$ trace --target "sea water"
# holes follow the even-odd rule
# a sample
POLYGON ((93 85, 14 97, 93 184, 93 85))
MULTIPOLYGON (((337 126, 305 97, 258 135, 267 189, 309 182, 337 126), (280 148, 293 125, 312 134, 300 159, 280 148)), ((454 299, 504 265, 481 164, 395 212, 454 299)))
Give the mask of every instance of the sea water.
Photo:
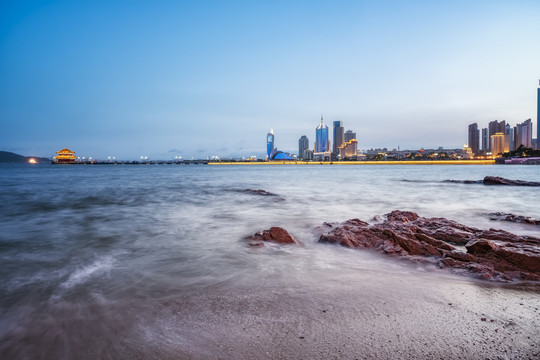
MULTIPOLYGON (((0 354, 9 357, 51 358, 212 357, 219 353, 216 343, 200 342, 206 333, 216 332, 213 337, 227 338, 228 331, 218 332, 224 312, 233 318, 247 319, 234 307, 254 294, 260 299, 292 298, 299 303, 310 303, 317 293, 323 298, 358 290, 367 298, 397 301, 414 293, 429 299, 429 287, 436 288, 442 283, 468 287, 474 280, 407 264, 375 254, 317 242, 317 227, 324 222, 338 222, 353 218, 367 221, 396 209, 413 211, 424 217, 444 217, 478 228, 500 228, 517 234, 540 236, 538 226, 491 221, 488 213, 501 212, 540 218, 540 187, 485 186, 481 184, 448 183, 443 180, 480 180, 487 176, 500 176, 513 179, 540 181, 540 166, 413 165, 214 166, 206 165, 0 165, 0 354), (258 250, 245 245, 243 238, 272 226, 284 227, 302 243, 302 247, 268 246, 258 250), (373 288, 376 279, 396 290, 373 288), (274 196, 259 195, 247 189, 271 192, 274 196)), ((265 320, 279 319, 284 327, 292 313, 265 315, 265 320)), ((540 304, 538 289, 525 292, 535 307, 540 304)), ((489 288, 478 295, 496 301, 498 289, 489 288)), ((229 324, 231 334, 247 325, 240 323, 229 324)), ((228 355, 236 357, 243 352, 242 344, 228 355)), ((537 318, 528 332, 539 331, 537 318)), ((508 290, 498 298, 506 299, 513 290, 508 290)), ((447 287, 438 290, 442 294, 451 294, 447 287)), ((304 317, 300 310, 296 315, 297 320, 304 317)))

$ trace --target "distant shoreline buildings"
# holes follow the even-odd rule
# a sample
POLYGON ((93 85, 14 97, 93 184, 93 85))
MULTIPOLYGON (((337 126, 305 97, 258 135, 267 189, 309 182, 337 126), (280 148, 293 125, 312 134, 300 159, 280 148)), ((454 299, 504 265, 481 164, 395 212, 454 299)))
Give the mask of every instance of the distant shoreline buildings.
POLYGON ((537 137, 533 140, 533 124, 532 119, 528 119, 521 123, 517 124, 513 127, 504 120, 500 121, 496 120, 489 122, 488 126, 480 131, 476 122, 468 126, 468 147, 472 155, 478 157, 499 157, 504 153, 517 150, 520 146, 527 148, 540 149, 540 82, 537 91, 537 121, 536 125, 537 137))

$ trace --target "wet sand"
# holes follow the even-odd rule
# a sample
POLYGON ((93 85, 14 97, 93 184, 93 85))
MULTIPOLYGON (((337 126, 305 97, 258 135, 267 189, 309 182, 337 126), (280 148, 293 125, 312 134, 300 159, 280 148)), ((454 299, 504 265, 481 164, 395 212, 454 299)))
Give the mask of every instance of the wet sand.
POLYGON ((352 281, 340 282, 331 286, 293 287, 234 291, 208 297, 203 294, 199 297, 174 301, 156 316, 155 322, 148 324, 152 331, 159 328, 159 335, 153 339, 158 346, 142 357, 210 359, 215 358, 240 359, 386 359, 409 358, 432 359, 479 359, 492 358, 531 359, 540 357, 540 291, 515 287, 501 287, 454 280, 449 284, 440 285, 414 280, 410 282, 406 280, 399 285, 393 281, 392 288, 386 288, 385 282, 359 285, 352 281), (427 294, 425 285, 432 289, 427 294))
POLYGON ((83 306, 62 301, 36 310, 34 315, 9 324, 8 331, 4 327, 0 351, 2 358, 43 358, 84 359, 107 358, 138 359, 429 359, 532 359, 540 357, 540 286, 496 285, 444 273, 416 270, 401 274, 378 276, 368 270, 365 274, 339 272, 331 269, 327 274, 303 282, 283 280, 280 287, 273 278, 263 279, 257 284, 248 278, 246 285, 226 283, 212 289, 201 287, 177 294, 135 299, 126 304, 108 303, 83 306))

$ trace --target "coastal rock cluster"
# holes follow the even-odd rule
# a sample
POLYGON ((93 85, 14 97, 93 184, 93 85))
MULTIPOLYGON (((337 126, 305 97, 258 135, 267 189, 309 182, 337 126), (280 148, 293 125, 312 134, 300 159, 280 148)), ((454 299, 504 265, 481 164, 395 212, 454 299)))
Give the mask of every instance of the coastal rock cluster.
MULTIPOLYGON (((487 230, 476 229, 445 218, 429 218, 421 217, 413 212, 395 210, 377 219, 382 221, 373 225, 358 219, 351 219, 341 223, 324 223, 319 229, 320 234, 319 242, 337 244, 348 248, 369 249, 390 256, 450 269, 452 272, 473 276, 485 280, 505 282, 514 281, 540 281, 540 238, 516 235, 502 230, 491 229, 487 230)), ((273 227, 245 238, 249 246, 259 247, 268 242, 279 244, 288 244, 301 245, 298 241, 284 229, 279 227, 273 227)))
POLYGON ((455 272, 469 274, 485 280, 502 281, 525 280, 540 281, 540 239, 528 236, 518 236, 505 231, 492 229, 486 230, 475 229, 445 218, 423 218, 412 212, 397 210, 385 215, 386 219, 381 223, 371 225, 358 219, 353 219, 337 224, 323 224, 328 229, 320 236, 319 243, 334 243, 351 248, 371 249, 390 256, 405 258, 415 261, 433 264, 441 268, 448 268, 455 272))

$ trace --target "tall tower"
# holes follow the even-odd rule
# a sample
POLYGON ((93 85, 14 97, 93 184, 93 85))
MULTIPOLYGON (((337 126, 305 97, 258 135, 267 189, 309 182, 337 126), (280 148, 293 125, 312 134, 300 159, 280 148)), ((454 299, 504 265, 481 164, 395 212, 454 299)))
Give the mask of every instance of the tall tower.
POLYGON ((270 159, 272 154, 274 150, 274 132, 272 127, 270 131, 267 135, 267 160, 270 159))
POLYGON ((489 151, 493 151, 491 144, 491 137, 496 134, 499 133, 504 133, 505 131, 506 123, 504 120, 499 122, 500 121, 497 120, 489 122, 488 127, 488 141, 489 141, 488 145, 489 151))
POLYGON ((532 123, 531 119, 527 119, 527 120, 520 124, 516 125, 517 132, 515 136, 516 142, 515 140, 515 145, 516 149, 521 145, 527 148, 532 148, 532 123))
POLYGON ((540 149, 540 79, 539 81, 539 87, 537 90, 537 133, 536 148, 539 149, 540 149))
POLYGON ((305 153, 309 148, 309 140, 304 134, 299 140, 299 145, 298 158, 302 159, 306 159, 306 155, 305 153))
POLYGON ((482 151, 485 153, 489 151, 489 141, 488 132, 488 128, 482 128, 481 134, 482 144, 482 151))
POLYGON ((344 129, 342 121, 334 121, 333 124, 333 156, 336 157, 339 153, 339 146, 341 146, 344 142, 344 129))
POLYGON ((473 155, 478 155, 479 153, 479 135, 478 124, 474 123, 469 125, 468 130, 468 144, 472 151, 473 155))
POLYGON ((321 121, 319 125, 318 125, 316 129, 315 152, 318 153, 329 152, 330 150, 330 144, 328 134, 328 128, 323 122, 323 118, 321 115, 321 121))

